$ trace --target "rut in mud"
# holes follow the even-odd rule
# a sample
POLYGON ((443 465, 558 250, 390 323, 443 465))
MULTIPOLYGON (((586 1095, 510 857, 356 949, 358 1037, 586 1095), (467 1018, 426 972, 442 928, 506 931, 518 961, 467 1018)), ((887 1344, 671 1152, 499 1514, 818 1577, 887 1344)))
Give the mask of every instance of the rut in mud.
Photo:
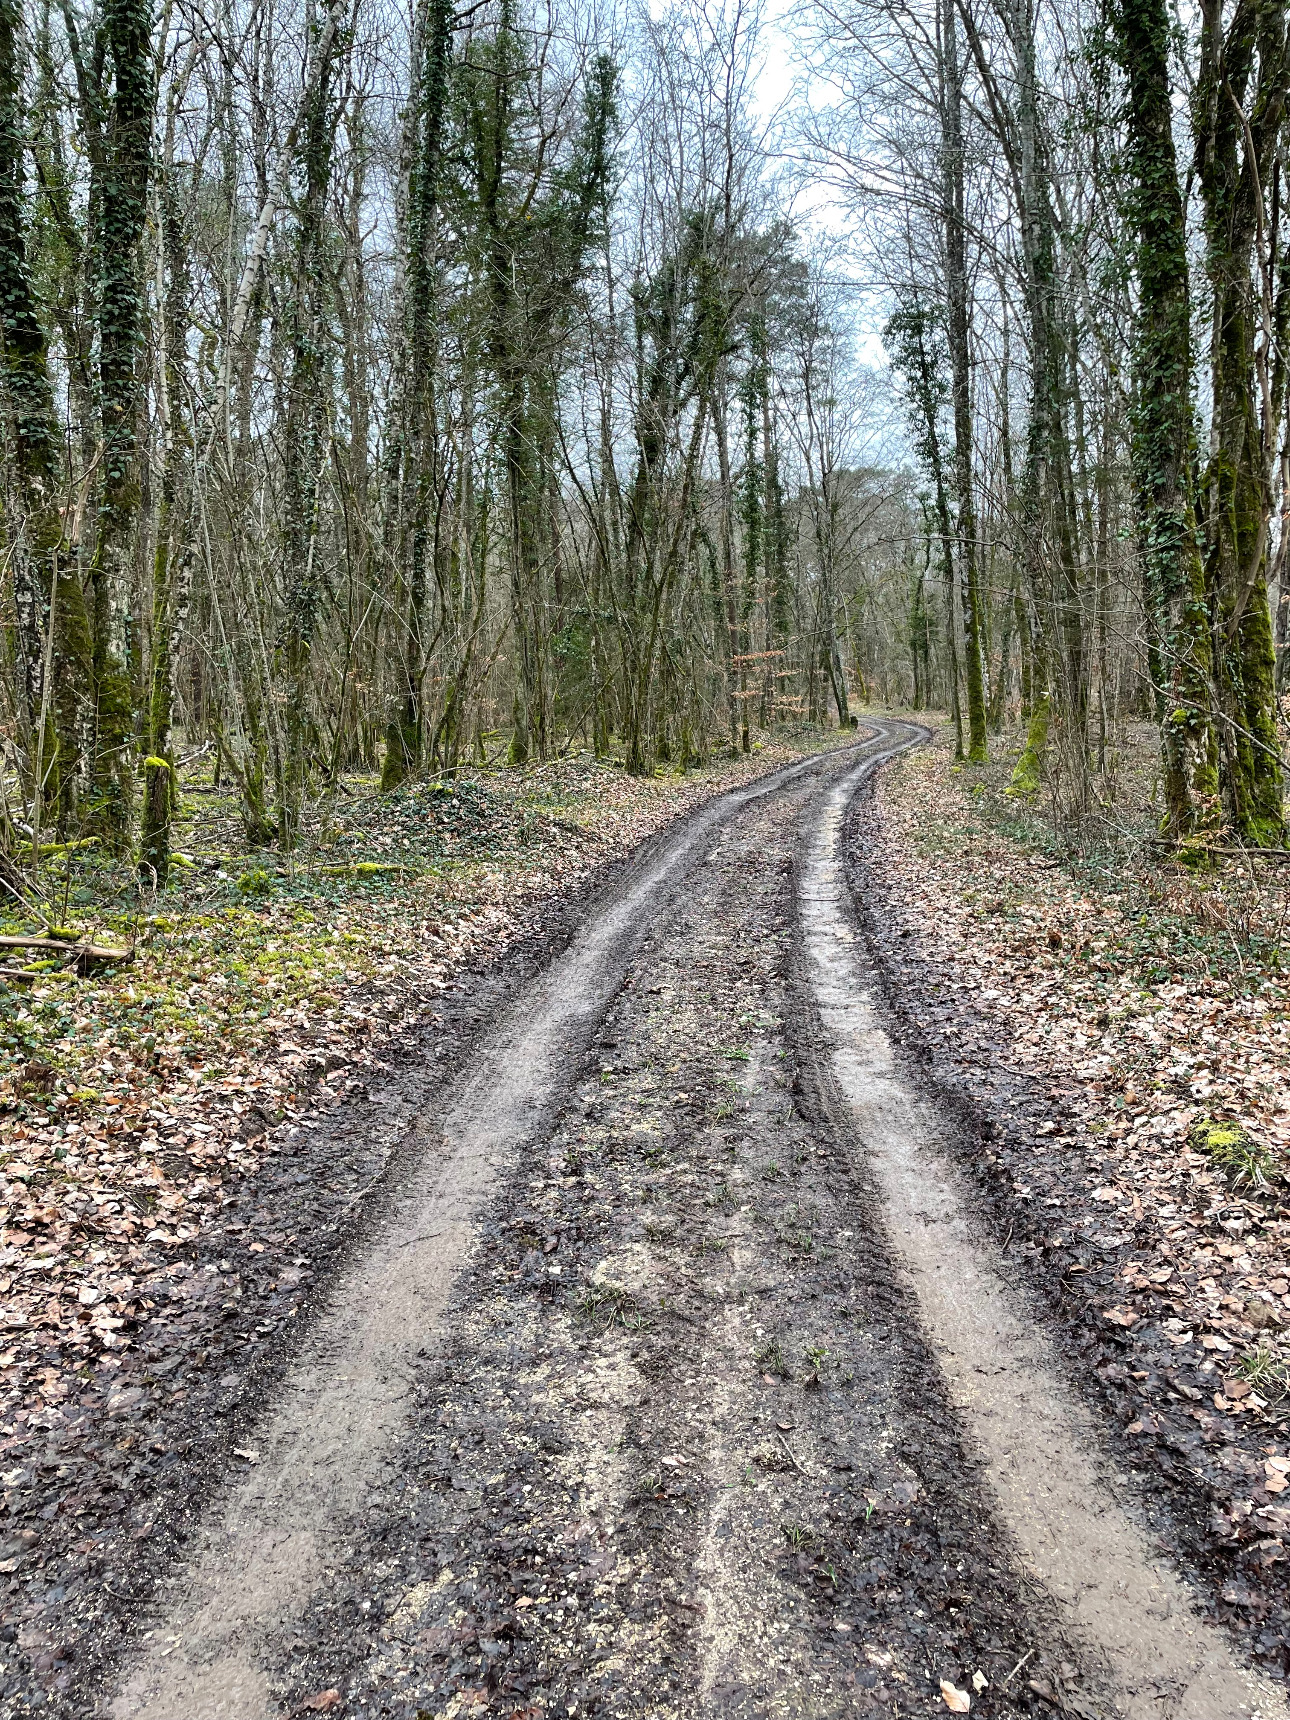
POLYGON ((380 1716, 829 1716, 945 1712, 941 1681, 972 1695, 972 1713, 1213 1717, 1285 1712, 1236 1667, 1224 1639, 1192 1620, 1187 1596, 1095 1461, 1095 1438, 1018 1302, 972 1239, 930 1118, 895 1077, 862 995, 867 978, 847 915, 837 851, 841 812, 868 761, 918 737, 894 723, 862 752, 804 765, 716 804, 662 844, 503 1023, 477 1060, 370 1252, 339 1284, 257 1439, 257 1462, 194 1537, 190 1567, 166 1587, 100 1710, 116 1715, 251 1720, 292 1712, 380 1716), (1010 1348, 1008 1366, 972 1382, 998 1332, 1010 1348), (1088 1522, 1101 1523, 1114 1568, 1090 1566, 1088 1522), (962 1256, 950 1276, 936 1270, 934 1235, 962 1256))

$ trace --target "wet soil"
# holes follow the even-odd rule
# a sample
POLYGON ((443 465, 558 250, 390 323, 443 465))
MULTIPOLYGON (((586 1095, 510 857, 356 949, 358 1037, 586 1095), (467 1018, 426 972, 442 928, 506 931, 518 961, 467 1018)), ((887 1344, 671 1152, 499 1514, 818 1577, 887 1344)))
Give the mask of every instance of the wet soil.
POLYGON ((1048 1608, 1014 1567, 982 1497, 934 1362, 907 1315, 852 1142, 818 1100, 818 1043, 792 927, 798 815, 813 783, 741 815, 639 953, 549 1136, 493 1209, 438 1358, 420 1383, 413 1433, 393 1481, 339 1548, 328 1590, 278 1664, 285 1705, 337 1688, 354 1716, 479 1713, 607 1716, 925 1714, 944 1677, 969 1690, 975 1672, 992 1687, 981 1714, 1041 1712, 1031 1678, 1070 1676, 1048 1608))
MULTIPOLYGON (((801 935, 798 892, 822 797, 856 765, 857 753, 810 761, 669 831, 597 895, 562 909, 501 966, 445 1001, 381 1091, 354 1095, 304 1138, 274 1203, 264 1182, 237 1221, 262 1238, 265 1299, 290 1291, 300 1341, 221 1318, 242 1346, 226 1376, 203 1362, 185 1398, 156 1392, 122 1437, 124 1484, 84 1508, 102 1536, 93 1566, 12 1574, 24 1635, 2 1712, 265 1718, 271 1715, 569 1717, 928 1715, 971 1691, 973 1715, 1115 1714, 1060 1608, 1014 1543, 918 1308, 856 1120, 841 1101, 801 935), (269 1505, 257 1524, 253 1508, 267 1430, 296 1402, 295 1440, 306 1455, 342 1426, 346 1380, 313 1360, 312 1400, 299 1381, 317 1334, 360 1318, 364 1262, 391 1258, 437 1152, 451 1198, 456 1132, 473 1130, 490 1165, 431 1264, 452 1288, 410 1321, 391 1357, 387 1417, 326 1454, 304 1603, 280 1584, 259 1616, 236 1597, 240 1575, 287 1533, 269 1505), (214 1556, 234 1624, 223 1639, 195 1632, 193 1595, 214 1556), (169 1437, 194 1441, 159 1481, 146 1457, 169 1437), (533 1049, 564 972, 566 993, 553 1038, 533 1049), (489 1094, 487 1072, 508 1043, 522 1052, 489 1094), (302 1250, 303 1213, 330 1245, 302 1250)), ((65 1547, 68 1482, 55 1453, 26 1483, 65 1547)), ((861 902, 878 903, 876 867, 851 876, 861 902)), ((308 1497, 308 1465, 294 1480, 293 1511, 308 1497)), ((216 1330, 214 1295, 193 1325, 216 1330)))
POLYGON ((270 1147, 255 1178, 232 1184, 215 1225, 182 1248, 180 1261, 140 1285, 141 1317, 128 1350, 103 1358, 79 1399, 0 1432, 4 1513, 0 1533, 0 1714, 84 1714, 103 1669, 115 1660, 137 1614, 183 1552, 216 1478, 247 1468, 237 1451, 253 1448, 257 1424, 302 1342, 312 1311, 379 1224, 384 1186, 397 1183, 417 1150, 417 1126, 433 1122, 483 1033, 500 1012, 566 945, 593 903, 613 889, 629 863, 615 860, 589 874, 578 889, 534 907, 527 923, 495 960, 467 966, 415 1019, 384 1042, 375 1078, 328 1080, 327 1045, 319 1044, 314 1074, 321 1087, 315 1108, 299 1122, 277 1126, 272 1116, 253 1119, 269 1129, 270 1147), (39 1424, 43 1438, 33 1447, 29 1432, 39 1424))

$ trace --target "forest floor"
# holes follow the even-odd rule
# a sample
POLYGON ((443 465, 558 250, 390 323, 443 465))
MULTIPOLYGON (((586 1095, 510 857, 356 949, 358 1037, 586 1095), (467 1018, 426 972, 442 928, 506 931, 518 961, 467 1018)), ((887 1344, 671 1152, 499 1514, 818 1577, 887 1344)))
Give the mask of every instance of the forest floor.
MULTIPOLYGON (((1286 1674, 1284 1379, 1279 1171, 1287 1131, 1277 876, 1172 877, 1150 863, 1145 812, 1109 838, 1067 846, 1004 794, 1008 763, 960 772, 941 741, 889 764, 874 795, 864 760, 918 732, 878 718, 878 741, 736 788, 803 749, 785 746, 689 780, 637 785, 583 764, 379 803, 357 796, 292 877, 235 855, 226 813, 193 827, 187 881, 160 903, 121 902, 104 930, 138 939, 131 969, 34 985, 10 1025, 6 1508, 0 1702, 6 1715, 506 1717, 880 1714, 1285 1716, 1284 1699, 1239 1666, 1286 1674), (1197 1125, 1231 1121, 1253 1183, 1242 1190, 1197 1125), (338 870, 397 860, 409 873, 338 870)), ((103 881, 68 884, 68 913, 103 902, 103 881)))

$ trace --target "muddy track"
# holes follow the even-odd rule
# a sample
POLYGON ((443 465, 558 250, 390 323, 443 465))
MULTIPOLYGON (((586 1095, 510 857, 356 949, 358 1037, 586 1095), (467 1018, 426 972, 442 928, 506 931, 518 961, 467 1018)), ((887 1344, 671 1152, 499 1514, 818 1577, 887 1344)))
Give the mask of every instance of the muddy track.
MULTIPOLYGON (((1203 1416, 1193 1407, 1213 1392, 1214 1365, 1203 1351, 1188 1364, 1152 1320, 1130 1333, 1106 1320, 1105 1311, 1120 1299, 1123 1266, 1144 1239, 1140 1233, 1124 1238, 1097 1222, 1077 1105, 1081 1088, 1035 1075, 1018 1056, 1009 1028, 950 965, 930 956, 919 927, 904 911, 883 854, 882 822, 871 780, 848 813, 847 856, 865 950, 880 976, 884 1023, 903 1068, 942 1121, 970 1185, 979 1224, 1008 1240, 1009 1274, 1024 1279, 1065 1359, 1067 1375, 1078 1395, 1099 1405, 1099 1426, 1116 1470, 1130 1474, 1158 1506, 1151 1523, 1197 1583, 1197 1592, 1212 1617, 1234 1631, 1256 1663, 1283 1681, 1290 1672, 1290 1582, 1280 1541, 1288 1521, 1259 1485, 1275 1429, 1240 1417, 1203 1416)), ((1218 1219, 1213 1240, 1230 1240, 1218 1219)))
POLYGON ((803 764, 722 799, 654 846, 482 1043, 389 1199, 383 1222, 319 1311, 272 1409, 246 1437, 255 1462, 217 1497, 180 1573, 139 1628, 96 1713, 205 1720, 329 1712, 369 1716, 831 1716, 943 1712, 942 1679, 969 1693, 979 1715, 1283 1716, 1280 1699, 1246 1675, 1140 1528, 1134 1505, 1097 1457, 1098 1428, 1052 1368, 1036 1319, 969 1225, 934 1116, 901 1081, 877 1019, 840 861, 842 814, 865 773, 920 732, 891 723, 860 749, 803 764))

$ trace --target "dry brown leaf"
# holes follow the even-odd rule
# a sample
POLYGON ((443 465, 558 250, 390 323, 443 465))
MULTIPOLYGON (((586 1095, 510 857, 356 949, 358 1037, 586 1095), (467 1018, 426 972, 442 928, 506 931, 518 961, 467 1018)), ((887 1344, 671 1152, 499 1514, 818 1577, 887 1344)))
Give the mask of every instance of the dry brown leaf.
POLYGON ((332 1688, 305 1697, 299 1704, 299 1709, 304 1712, 321 1713, 332 1712, 341 1705, 341 1696, 338 1689, 332 1688))
POLYGON ((967 1691, 959 1689, 950 1680, 942 1679, 940 1685, 942 1698, 950 1712, 960 1714, 969 1713, 971 1706, 971 1697, 967 1691))

